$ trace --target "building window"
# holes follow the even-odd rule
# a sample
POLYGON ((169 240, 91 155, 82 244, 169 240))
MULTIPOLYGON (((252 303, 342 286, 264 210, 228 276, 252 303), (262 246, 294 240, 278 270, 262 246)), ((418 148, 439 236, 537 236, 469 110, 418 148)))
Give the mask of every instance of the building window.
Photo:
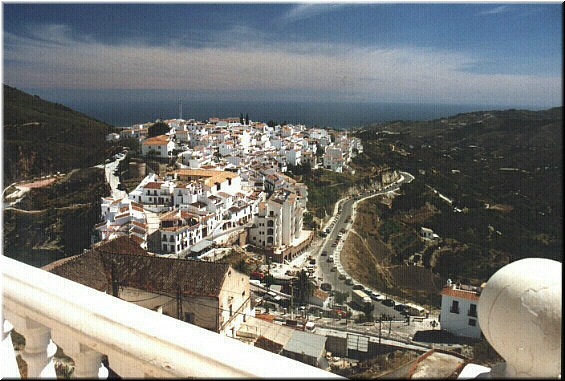
POLYGON ((269 220, 267 223, 268 228, 269 227, 273 227, 274 226, 274 222, 273 220, 269 220))
POLYGON ((451 314, 452 313, 459 314, 459 302, 454 300, 453 302, 452 300, 452 305, 450 309, 451 314))
POLYGON ((473 317, 477 317, 477 305, 475 304, 471 304, 468 312, 468 316, 473 317))
POLYGON ((469 319, 468 324, 470 326, 476 326, 476 320, 474 319, 469 319))
POLYGON ((233 308, 231 304, 229 306, 229 316, 232 317, 233 315, 233 308))

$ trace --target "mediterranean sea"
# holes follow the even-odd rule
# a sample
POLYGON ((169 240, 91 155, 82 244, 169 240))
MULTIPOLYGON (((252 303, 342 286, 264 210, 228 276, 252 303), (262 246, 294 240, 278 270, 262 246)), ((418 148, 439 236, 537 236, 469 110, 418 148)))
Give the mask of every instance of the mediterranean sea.
MULTIPOLYGON (((259 101, 237 100, 220 101, 216 100, 193 100, 182 100, 182 118, 187 119, 205 120, 211 117, 237 117, 248 114, 251 120, 265 122, 272 120, 281 123, 285 121, 289 123, 304 123, 308 126, 328 127, 345 129, 365 126, 369 124, 397 120, 430 120, 467 112, 478 111, 500 110, 512 108, 535 110, 533 106, 469 105, 416 103, 395 103, 292 101, 259 101)), ((122 100, 114 98, 105 100, 98 96, 89 97, 88 91, 82 94, 74 89, 73 96, 47 91, 31 90, 30 94, 37 94, 46 100, 63 104, 82 113, 118 127, 164 119, 179 117, 179 107, 178 100, 162 100, 157 97, 128 97, 122 100)))

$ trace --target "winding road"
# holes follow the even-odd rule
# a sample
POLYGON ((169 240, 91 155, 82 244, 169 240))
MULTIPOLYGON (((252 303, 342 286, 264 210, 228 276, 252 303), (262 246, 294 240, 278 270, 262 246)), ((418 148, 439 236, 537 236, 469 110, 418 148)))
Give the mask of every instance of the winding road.
MULTIPOLYGON (((347 285, 344 280, 339 280, 339 275, 342 274, 346 277, 354 280, 353 284, 362 284, 353 279, 342 267, 339 258, 339 253, 345 240, 346 236, 351 230, 352 222, 346 222, 352 215, 354 207, 359 202, 368 198, 396 191, 400 188, 402 184, 411 182, 415 177, 406 172, 398 172, 401 176, 399 180, 378 191, 373 191, 365 192, 353 198, 348 198, 341 202, 337 215, 331 218, 336 221, 318 251, 316 258, 319 265, 316 276, 323 278, 323 283, 331 283, 332 289, 342 292, 351 293, 353 285, 347 285), (346 232, 336 247, 332 247, 332 243, 336 240, 341 229, 346 232), (331 255, 334 259, 333 263, 328 261, 331 255), (328 254, 324 256, 321 255, 324 250, 328 254), (335 271, 331 270, 336 267, 335 271)), ((401 320, 405 318, 397 311, 378 302, 373 301, 375 316, 387 315, 401 320)), ((375 290, 377 293, 382 294, 381 292, 375 290)), ((370 287, 362 285, 366 288, 370 287)))

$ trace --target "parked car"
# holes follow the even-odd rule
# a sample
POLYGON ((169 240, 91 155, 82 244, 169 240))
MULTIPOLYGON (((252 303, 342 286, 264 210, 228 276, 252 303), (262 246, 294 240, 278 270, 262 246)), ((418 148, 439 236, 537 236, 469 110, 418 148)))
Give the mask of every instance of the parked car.
POLYGON ((309 265, 315 265, 316 263, 316 259, 312 258, 314 259, 310 259, 309 263, 311 264, 309 265))
POLYGON ((381 301, 383 305, 390 307, 394 307, 396 303, 391 299, 385 299, 381 301))
POLYGON ((405 304, 396 304, 394 307, 395 310, 400 312, 404 311, 407 306, 403 305, 405 304))
POLYGON ((347 278, 345 281, 345 284, 348 285, 353 285, 353 280, 351 278, 347 278))
POLYGON ((369 293, 370 298, 375 301, 379 301, 381 297, 379 294, 375 293, 371 293, 370 295, 369 293))
POLYGON ((253 279, 263 280, 264 276, 265 276, 264 273, 255 271, 250 273, 250 278, 253 279))
POLYGON ((321 256, 327 256, 327 252, 325 249, 323 252, 322 250, 321 256))
POLYGON ((347 277, 343 274, 340 274, 338 277, 338 279, 343 280, 347 279, 345 278, 347 277))
POLYGON ((332 287, 330 283, 323 283, 320 285, 320 289, 324 291, 331 291, 332 287))
POLYGON ((337 267, 335 266, 331 268, 330 271, 332 272, 336 272, 337 271, 337 267))
POLYGON ((364 292, 364 286, 359 284, 354 284, 356 285, 353 285, 352 289, 355 290, 363 290, 364 292))

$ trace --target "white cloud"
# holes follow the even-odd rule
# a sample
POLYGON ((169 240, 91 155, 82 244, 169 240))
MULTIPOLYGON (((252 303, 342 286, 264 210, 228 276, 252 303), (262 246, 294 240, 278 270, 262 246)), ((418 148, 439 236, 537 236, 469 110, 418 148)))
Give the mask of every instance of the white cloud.
POLYGON ((305 19, 319 15, 325 13, 331 12, 337 10, 348 4, 319 4, 311 3, 309 4, 300 4, 295 6, 282 16, 281 17, 281 21, 284 23, 290 23, 305 19))
POLYGON ((484 11, 477 13, 480 15, 487 15, 498 14, 506 12, 508 10, 508 6, 504 5, 500 6, 498 6, 494 8, 484 11))
POLYGON ((66 29, 48 28, 52 33, 48 40, 65 43, 46 42, 31 38, 5 33, 5 56, 4 75, 6 83, 23 88, 142 89, 188 89, 192 91, 257 92, 273 94, 273 100, 280 93, 297 93, 308 99, 325 93, 326 100, 372 100, 396 102, 436 102, 470 104, 554 104, 561 101, 562 81, 557 77, 529 75, 481 74, 467 72, 464 68, 477 64, 477 58, 451 51, 420 48, 362 48, 341 44, 309 43, 269 43, 260 41, 251 41, 243 46, 195 48, 180 46, 153 46, 140 42, 112 45, 86 40, 76 41, 71 39, 66 29))

